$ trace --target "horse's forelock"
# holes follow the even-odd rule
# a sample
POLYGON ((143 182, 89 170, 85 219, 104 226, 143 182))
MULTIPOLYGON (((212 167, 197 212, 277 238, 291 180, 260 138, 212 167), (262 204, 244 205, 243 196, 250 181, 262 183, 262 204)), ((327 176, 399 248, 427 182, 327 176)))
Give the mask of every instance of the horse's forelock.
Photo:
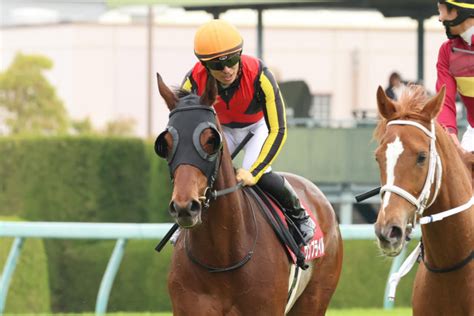
POLYGON ((398 102, 400 106, 400 112, 405 114, 414 113, 420 113, 423 108, 427 103, 429 101, 429 97, 426 90, 423 86, 419 85, 412 84, 407 86, 407 87, 402 93, 398 102))
POLYGON ((179 100, 177 104, 178 109, 180 107, 194 106, 201 105, 199 96, 187 90, 183 89, 178 89, 174 91, 179 100))
POLYGON ((386 119, 385 118, 381 118, 375 129, 373 136, 379 143, 385 132, 387 124, 390 121, 400 119, 415 119, 423 121, 429 120, 429 118, 424 117, 420 114, 422 110, 429 100, 429 96, 426 90, 423 86, 414 84, 409 84, 406 88, 402 93, 399 100, 394 102, 397 106, 398 111, 394 112, 392 116, 386 119))
POLYGON ((190 95, 193 94, 193 93, 189 91, 182 88, 178 88, 174 90, 175 95, 180 99, 182 98, 190 95))

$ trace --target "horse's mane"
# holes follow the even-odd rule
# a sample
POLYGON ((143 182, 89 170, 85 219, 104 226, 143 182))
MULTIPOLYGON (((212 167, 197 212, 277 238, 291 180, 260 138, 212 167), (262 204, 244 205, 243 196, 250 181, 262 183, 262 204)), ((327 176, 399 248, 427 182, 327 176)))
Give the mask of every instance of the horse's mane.
POLYGON ((421 114, 421 110, 422 110, 429 100, 429 96, 425 88, 420 85, 410 84, 403 92, 398 101, 391 101, 395 104, 396 110, 391 117, 385 118, 381 117, 379 122, 374 132, 374 138, 379 142, 384 134, 386 129, 387 123, 390 121, 398 119, 414 119, 422 121, 427 121, 427 118, 421 114))

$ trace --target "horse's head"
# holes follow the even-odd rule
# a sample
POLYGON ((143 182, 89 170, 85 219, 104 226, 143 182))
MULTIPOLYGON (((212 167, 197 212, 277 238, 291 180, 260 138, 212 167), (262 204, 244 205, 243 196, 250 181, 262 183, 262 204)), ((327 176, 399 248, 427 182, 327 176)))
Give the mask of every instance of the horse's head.
POLYGON ((212 106, 216 96, 216 85, 214 80, 209 79, 206 89, 201 97, 194 94, 183 91, 174 92, 169 89, 158 74, 158 85, 160 94, 164 99, 170 111, 167 127, 158 137, 155 143, 155 150, 158 155, 167 160, 173 182, 173 192, 169 207, 170 214, 182 228, 191 228, 201 223, 201 217, 202 205, 208 197, 211 188, 216 178, 222 150, 222 139, 219 130, 215 112, 212 106))
POLYGON ((436 96, 430 99, 423 88, 418 86, 409 86, 398 103, 388 98, 381 87, 378 88, 377 95, 378 109, 382 119, 376 129, 375 137, 380 142, 375 154, 379 166, 382 186, 381 193, 382 201, 375 228, 379 246, 386 255, 394 256, 399 254, 414 224, 416 212, 421 212, 427 203, 433 202, 437 184, 435 180, 436 174, 436 165, 439 161, 435 143, 435 125, 434 120, 439 112, 444 99, 445 91, 444 87, 436 96))

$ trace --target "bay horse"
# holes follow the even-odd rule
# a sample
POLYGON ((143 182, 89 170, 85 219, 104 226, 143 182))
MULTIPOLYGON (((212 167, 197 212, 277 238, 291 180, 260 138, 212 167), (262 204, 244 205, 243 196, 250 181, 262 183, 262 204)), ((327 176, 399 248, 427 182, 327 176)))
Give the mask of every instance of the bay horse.
POLYGON ((396 256, 401 252, 411 231, 418 222, 421 226, 422 241, 408 259, 412 266, 417 258, 420 262, 414 282, 412 297, 413 315, 474 315, 474 265, 473 261, 474 233, 474 201, 470 175, 447 132, 435 121, 444 101, 445 91, 444 86, 436 96, 429 98, 421 86, 410 86, 397 103, 389 99, 380 86, 377 92, 378 109, 382 118, 377 127, 374 135, 379 144, 375 154, 379 166, 382 186, 381 191, 382 201, 375 227, 379 246, 383 253, 389 256, 396 256))
MULTIPOLYGON (((212 106, 216 97, 216 83, 211 77, 202 96, 181 91, 171 91, 158 74, 158 88, 170 111, 170 118, 167 129, 158 137, 155 148, 159 155, 168 159, 173 186, 169 212, 175 221, 182 229, 174 249, 168 280, 168 287, 174 315, 284 315, 288 297, 290 262, 284 249, 259 209, 256 199, 245 190, 234 190, 238 187, 230 154, 221 136, 222 131, 212 106), (231 189, 224 195, 212 200, 210 188, 217 191, 231 189)), ((342 263, 342 242, 337 220, 330 203, 313 183, 299 176, 286 173, 284 175, 315 214, 324 234, 325 255, 309 263, 309 268, 303 271, 294 303, 287 315, 324 315, 339 279, 342 263)))

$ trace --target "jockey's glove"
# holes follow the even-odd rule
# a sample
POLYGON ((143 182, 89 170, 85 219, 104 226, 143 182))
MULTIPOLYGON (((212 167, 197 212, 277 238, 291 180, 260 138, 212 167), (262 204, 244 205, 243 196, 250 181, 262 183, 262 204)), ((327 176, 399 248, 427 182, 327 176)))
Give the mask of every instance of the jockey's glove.
POLYGON ((236 173, 236 174, 237 181, 242 181, 245 186, 252 186, 256 184, 256 180, 254 176, 253 176, 251 172, 243 168, 239 168, 236 173))

